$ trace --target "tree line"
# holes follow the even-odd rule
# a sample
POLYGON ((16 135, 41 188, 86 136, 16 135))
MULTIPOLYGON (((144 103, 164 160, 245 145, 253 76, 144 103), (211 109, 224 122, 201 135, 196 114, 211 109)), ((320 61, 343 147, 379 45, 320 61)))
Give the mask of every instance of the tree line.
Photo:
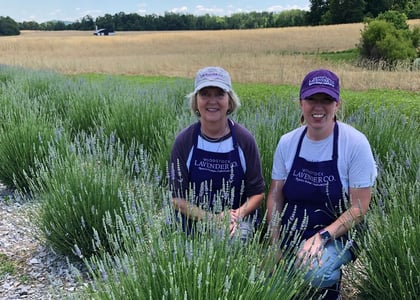
POLYGON ((378 0, 374 1, 362 0, 310 0, 310 11, 296 9, 279 12, 260 12, 238 13, 227 16, 180 14, 167 12, 163 15, 152 14, 143 16, 136 13, 128 13, 120 12, 113 15, 107 14, 94 18, 89 15, 73 22, 53 21, 38 23, 34 21, 26 21, 18 23, 9 17, 0 17, 0 35, 18 35, 20 30, 93 30, 97 27, 117 31, 148 31, 171 30, 211 30, 234 29, 248 29, 322 25, 352 23, 362 22, 367 18, 374 18, 384 12, 392 10, 404 13, 408 19, 415 19, 420 18, 420 1, 414 0, 378 0))
POLYGON ((404 13, 408 19, 416 19, 420 18, 420 1, 416 0, 377 0, 373 1, 365 0, 310 0, 310 10, 307 15, 307 21, 308 25, 324 25, 335 24, 356 23, 361 22, 367 18, 375 18, 380 15, 380 14, 390 10, 404 13))
POLYGON ((297 9, 280 12, 282 13, 264 12, 236 13, 229 16, 216 16, 207 14, 203 15, 181 14, 167 12, 163 15, 152 14, 143 16, 136 13, 128 13, 120 12, 113 15, 107 14, 94 18, 88 15, 74 22, 67 24, 61 21, 52 21, 39 24, 33 21, 19 23, 20 30, 94 30, 96 26, 99 28, 105 28, 116 31, 149 31, 172 30, 211 30, 234 29, 249 29, 294 26, 302 26, 306 25, 306 11, 297 9))

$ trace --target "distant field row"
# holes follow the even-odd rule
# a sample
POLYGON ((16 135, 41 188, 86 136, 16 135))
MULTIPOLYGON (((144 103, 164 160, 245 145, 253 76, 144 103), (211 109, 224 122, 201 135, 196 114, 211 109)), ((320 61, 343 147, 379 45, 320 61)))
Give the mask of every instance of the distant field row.
MULTIPOLYGON (((92 32, 67 31, 55 32, 23 31, 20 36, 0 38, 0 64, 19 66, 36 69, 50 69, 67 74, 94 73, 181 77, 192 78, 197 70, 206 65, 220 65, 230 71, 234 82, 245 83, 299 84, 302 78, 309 70, 322 67, 330 68, 341 76, 343 88, 355 90, 382 89, 398 89, 418 91, 420 86, 420 72, 412 72, 406 69, 394 72, 374 71, 359 68, 347 61, 334 60, 325 60, 320 54, 327 52, 340 52, 355 48, 359 41, 363 23, 326 26, 280 28, 251 30, 148 32, 119 32, 114 36, 93 36, 92 32)), ((410 20, 410 25, 420 25, 420 20, 410 20)))

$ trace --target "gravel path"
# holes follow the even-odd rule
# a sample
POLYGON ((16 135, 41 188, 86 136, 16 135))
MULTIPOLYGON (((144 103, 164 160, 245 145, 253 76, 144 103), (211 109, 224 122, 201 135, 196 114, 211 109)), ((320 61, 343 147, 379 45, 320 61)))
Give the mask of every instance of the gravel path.
MULTIPOLYGON (((76 278, 75 266, 71 265, 64 257, 58 255, 48 248, 38 239, 39 235, 36 228, 32 223, 33 213, 37 208, 35 203, 25 202, 19 201, 19 197, 15 197, 11 191, 0 185, 0 300, 25 299, 63 299, 75 295, 85 287, 86 283, 79 282, 76 278)), ((81 268, 82 264, 77 267, 81 268)))

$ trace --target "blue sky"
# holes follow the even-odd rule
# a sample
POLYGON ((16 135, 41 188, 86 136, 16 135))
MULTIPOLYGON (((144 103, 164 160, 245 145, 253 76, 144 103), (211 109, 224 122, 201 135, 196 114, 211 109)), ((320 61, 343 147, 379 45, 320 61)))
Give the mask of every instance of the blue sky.
POLYGON ((94 18, 108 14, 112 15, 119 12, 130 13, 136 13, 143 15, 157 14, 162 15, 166 12, 183 13, 198 15, 208 14, 224 16, 239 12, 262 11, 271 11, 276 12, 293 9, 309 9, 309 0, 286 0, 282 1, 266 0, 234 0, 230 1, 208 0, 193 1, 183 0, 172 1, 158 0, 69 0, 60 0, 56 1, 52 0, 0 0, 0 16, 4 17, 8 16, 18 22, 27 21, 35 21, 40 23, 52 20, 73 21, 80 19, 88 14, 94 18))

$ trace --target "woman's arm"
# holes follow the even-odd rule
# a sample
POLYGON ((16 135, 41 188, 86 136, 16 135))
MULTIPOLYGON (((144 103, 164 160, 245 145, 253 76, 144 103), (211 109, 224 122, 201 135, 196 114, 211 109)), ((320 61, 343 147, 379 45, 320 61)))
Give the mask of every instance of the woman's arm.
POLYGON ((253 212, 258 208, 260 207, 263 201, 264 197, 264 192, 260 194, 254 195, 248 198, 246 202, 241 206, 237 209, 238 213, 238 217, 243 218, 244 218, 253 212))
POLYGON ((172 198, 172 203, 174 208, 180 212, 185 216, 190 219, 195 220, 205 220, 207 216, 207 218, 211 218, 211 213, 202 209, 188 201, 183 198, 172 198))
POLYGON ((272 180, 269 191, 267 197, 267 221, 271 229, 271 234, 272 242, 276 244, 279 240, 280 228, 280 218, 284 205, 284 198, 282 190, 285 182, 285 180, 272 180))
POLYGON ((363 188, 349 188, 350 200, 350 206, 347 210, 343 212, 337 220, 325 228, 329 232, 333 238, 337 238, 348 232, 352 227, 362 221, 369 208, 370 203, 371 199, 371 187, 367 187, 363 188))
MULTIPOLYGON (((341 214, 339 218, 324 229, 328 231, 333 239, 338 238, 346 233, 355 225, 361 222, 368 210, 371 199, 371 187, 367 187, 363 188, 349 188, 350 200, 350 207, 341 214)), ((310 257, 316 257, 321 249, 322 249, 323 241, 319 233, 317 233, 305 241, 299 255, 304 261, 310 257)))
POLYGON ((264 192, 260 194, 254 195, 248 198, 246 202, 241 206, 237 209, 235 210, 237 213, 237 218, 244 218, 261 206, 264 196, 264 192))

